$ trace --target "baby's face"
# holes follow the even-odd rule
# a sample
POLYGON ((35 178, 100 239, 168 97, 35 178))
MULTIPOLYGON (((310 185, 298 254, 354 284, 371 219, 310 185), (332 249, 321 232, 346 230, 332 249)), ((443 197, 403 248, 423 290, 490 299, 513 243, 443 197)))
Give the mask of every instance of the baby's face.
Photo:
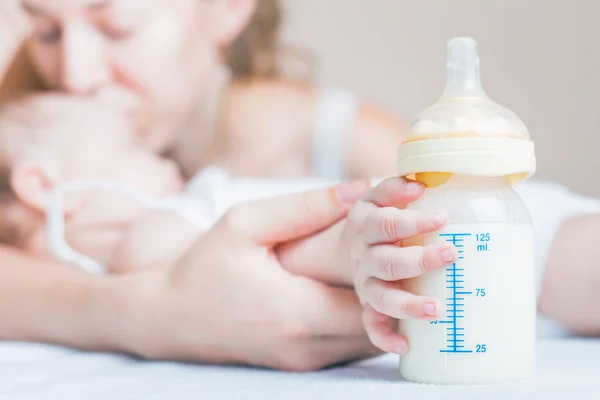
MULTIPOLYGON (((30 129, 39 129, 38 133, 31 136, 29 143, 22 143, 35 151, 25 152, 25 161, 30 157, 46 166, 53 186, 72 181, 98 181, 119 183, 149 196, 157 197, 178 194, 183 188, 183 180, 176 164, 136 145, 136 136, 127 119, 111 110, 96 108, 83 107, 71 112, 52 113, 51 123, 37 125, 30 129)), ((65 203, 75 204, 74 208, 68 208, 67 238, 73 247, 86 254, 101 254, 104 249, 111 248, 111 240, 119 237, 118 231, 125 228, 137 217, 144 214, 147 210, 123 196, 110 192, 80 192, 66 195, 76 201, 71 202, 66 199, 65 203)), ((26 248, 37 254, 49 254, 44 235, 34 235, 26 248)))
POLYGON ((167 195, 179 191, 182 186, 182 179, 175 165, 137 146, 139 138, 127 116, 89 100, 61 95, 48 94, 25 100, 10 110, 11 122, 4 131, 11 134, 3 138, 8 145, 3 145, 9 163, 30 162, 42 162, 48 169, 53 185, 75 180, 113 181, 126 185, 150 195, 167 195))
POLYGON ((176 164, 136 145, 136 136, 128 119, 114 111, 102 108, 93 108, 84 116, 71 115, 72 123, 57 124, 55 135, 62 136, 59 152, 66 155, 60 159, 60 182, 76 180, 117 182, 150 195, 159 196, 170 195, 178 192, 182 189, 183 181, 176 164))
MULTIPOLYGON (((90 124, 85 132, 78 132, 78 138, 84 139, 68 145, 72 148, 67 157, 61 160, 61 182, 76 181, 101 181, 118 183, 152 197, 160 197, 178 194, 183 188, 183 179, 176 164, 136 145, 133 134, 126 119, 118 118, 112 113, 103 117, 101 124, 90 124)), ((126 225, 148 210, 122 195, 109 192, 83 192, 75 194, 82 204, 71 216, 72 221, 71 225, 79 227, 83 225, 90 228, 106 224, 126 225)), ((73 233, 74 236, 84 236, 78 227, 73 233)))
POLYGON ((127 144, 116 146, 103 144, 95 145, 91 143, 80 147, 62 162, 62 182, 77 180, 84 181, 107 181, 119 183, 153 196, 163 196, 175 194, 181 191, 183 187, 183 181, 177 165, 170 160, 162 158, 146 150, 127 144))

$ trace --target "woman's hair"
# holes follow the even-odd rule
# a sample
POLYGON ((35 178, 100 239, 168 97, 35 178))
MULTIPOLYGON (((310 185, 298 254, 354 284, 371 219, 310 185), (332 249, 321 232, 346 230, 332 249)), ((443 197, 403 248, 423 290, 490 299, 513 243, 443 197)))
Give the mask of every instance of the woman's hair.
POLYGON ((280 0, 257 0, 255 12, 246 28, 232 45, 227 54, 227 62, 234 77, 239 78, 264 77, 276 77, 280 75, 280 50, 279 35, 283 17, 283 7, 280 0))
POLYGON ((312 70, 311 53, 297 48, 293 49, 289 46, 282 46, 280 39, 280 33, 284 18, 284 7, 281 0, 257 0, 255 12, 246 28, 228 50, 226 60, 234 78, 276 78, 284 75, 288 78, 296 78, 302 81, 311 80, 312 70))

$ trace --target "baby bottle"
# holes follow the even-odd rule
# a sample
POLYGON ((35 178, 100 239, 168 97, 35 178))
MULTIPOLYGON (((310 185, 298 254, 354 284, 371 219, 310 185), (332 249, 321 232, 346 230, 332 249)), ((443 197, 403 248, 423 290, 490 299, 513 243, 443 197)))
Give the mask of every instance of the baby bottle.
POLYGON ((400 359, 400 373, 406 380, 431 384, 481 384, 523 379, 531 375, 535 368, 535 328, 536 308, 534 278, 534 243, 532 226, 528 210, 512 186, 534 173, 536 163, 533 145, 526 127, 514 113, 495 103, 486 95, 481 85, 476 41, 470 38, 455 38, 448 43, 446 88, 438 102, 418 115, 412 125, 412 132, 399 149, 397 166, 399 175, 423 183, 426 188, 424 195, 408 207, 417 210, 445 209, 449 215, 449 222, 443 230, 404 241, 401 246, 424 245, 441 242, 452 243, 458 250, 458 260, 444 269, 430 272, 404 283, 406 290, 419 295, 430 296, 438 300, 438 315, 436 321, 400 320, 399 329, 409 340, 409 352, 400 359))

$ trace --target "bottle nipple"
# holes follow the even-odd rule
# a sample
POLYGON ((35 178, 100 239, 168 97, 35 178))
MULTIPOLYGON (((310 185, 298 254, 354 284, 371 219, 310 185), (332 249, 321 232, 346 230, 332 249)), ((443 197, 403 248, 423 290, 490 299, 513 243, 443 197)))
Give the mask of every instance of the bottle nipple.
POLYGON ((402 176, 419 181, 430 187, 440 186, 454 174, 492 177, 509 176, 517 181, 534 173, 536 164, 534 149, 527 127, 515 113, 490 99, 483 87, 480 72, 480 62, 477 43, 474 39, 467 37, 459 37, 450 40, 447 45, 446 80, 444 91, 438 101, 419 113, 412 121, 410 131, 403 141, 398 153, 398 173, 402 176))
POLYGON ((480 62, 477 50, 477 44, 474 39, 466 37, 461 37, 450 40, 447 46, 446 85, 442 97, 487 97, 481 83, 480 70, 480 62))
POLYGON ((446 84, 442 95, 436 103, 424 110, 416 116, 411 125, 411 131, 405 142, 428 139, 456 137, 511 137, 525 139, 529 139, 529 133, 527 128, 516 114, 491 100, 487 95, 483 87, 480 71, 480 62, 477 43, 474 39, 467 37, 458 37, 449 41, 447 45, 446 84))

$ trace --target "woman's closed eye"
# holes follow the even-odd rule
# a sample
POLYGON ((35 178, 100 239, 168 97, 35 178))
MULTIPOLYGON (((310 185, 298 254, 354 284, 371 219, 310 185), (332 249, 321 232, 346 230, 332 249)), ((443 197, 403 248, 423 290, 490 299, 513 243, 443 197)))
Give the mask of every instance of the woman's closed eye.
POLYGON ((100 28, 104 36, 112 40, 124 40, 130 37, 135 33, 135 29, 132 27, 126 27, 103 24, 100 28))
POLYGON ((59 42, 62 36, 62 32, 61 29, 57 28, 49 31, 38 34, 38 39, 44 44, 53 44, 59 42))
POLYGON ((105 37, 111 40, 124 40, 134 35, 140 23, 144 21, 139 14, 125 8, 119 8, 115 6, 113 7, 105 7, 91 14, 92 21, 105 37))
POLYGON ((41 20, 33 20, 32 24, 35 37, 43 44, 52 44, 56 43, 60 41, 62 36, 62 28, 58 24, 45 20, 41 20))

